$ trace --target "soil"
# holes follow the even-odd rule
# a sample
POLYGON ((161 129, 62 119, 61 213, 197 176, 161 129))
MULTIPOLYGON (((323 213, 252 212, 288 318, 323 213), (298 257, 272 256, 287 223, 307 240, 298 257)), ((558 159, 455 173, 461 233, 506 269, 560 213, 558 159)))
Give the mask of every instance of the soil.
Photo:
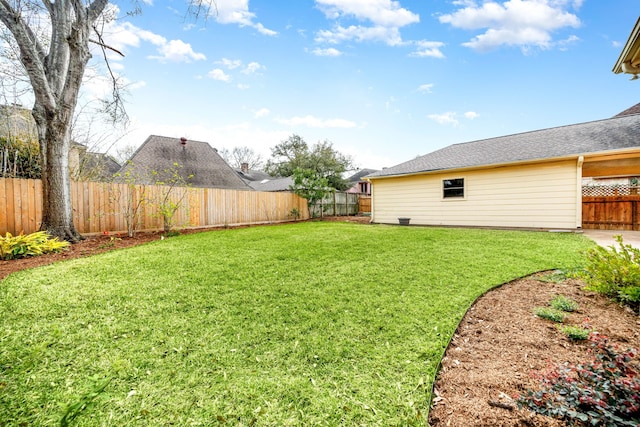
MULTIPOLYGON (((565 426, 563 422, 518 409, 512 398, 528 389, 535 389, 538 384, 535 374, 565 362, 578 362, 586 359, 589 342, 572 342, 551 322, 537 317, 533 313, 534 308, 546 306, 553 297, 560 294, 571 298, 579 303, 579 309, 569 316, 567 323, 588 327, 623 347, 640 349, 640 318, 630 310, 624 308, 597 294, 584 290, 584 283, 573 279, 556 282, 549 280, 550 274, 544 272, 507 283, 485 294, 470 308, 457 329, 447 350, 434 386, 433 406, 429 414, 429 422, 432 427, 449 426, 565 426)), ((161 239, 161 233, 138 233, 135 238, 113 235, 91 236, 60 253, 9 261, 0 261, 0 280, 13 272, 62 260, 88 256, 161 239)), ((331 217, 323 220, 368 223, 369 217, 331 217)), ((183 234, 204 231, 200 230, 181 230, 183 234)))

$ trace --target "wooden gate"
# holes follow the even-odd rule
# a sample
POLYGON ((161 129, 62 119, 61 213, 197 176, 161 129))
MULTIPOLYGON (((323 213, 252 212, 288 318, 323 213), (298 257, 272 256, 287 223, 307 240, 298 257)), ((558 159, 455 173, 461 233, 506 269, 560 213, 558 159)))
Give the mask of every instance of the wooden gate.
POLYGON ((587 229, 626 230, 640 230, 640 195, 621 195, 617 196, 583 196, 582 201, 582 228, 587 229))

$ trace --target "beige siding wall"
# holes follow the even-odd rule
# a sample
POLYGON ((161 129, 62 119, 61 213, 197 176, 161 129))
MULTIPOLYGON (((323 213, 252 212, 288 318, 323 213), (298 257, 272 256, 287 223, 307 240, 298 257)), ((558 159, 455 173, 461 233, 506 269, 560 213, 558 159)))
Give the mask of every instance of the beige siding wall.
POLYGON ((397 224, 399 217, 410 217, 412 225, 435 225, 546 228, 576 228, 580 212, 577 180, 579 171, 575 161, 505 167, 491 169, 373 180, 373 201, 372 210, 373 222, 397 224), (442 199, 442 180, 465 178, 465 199, 442 199))

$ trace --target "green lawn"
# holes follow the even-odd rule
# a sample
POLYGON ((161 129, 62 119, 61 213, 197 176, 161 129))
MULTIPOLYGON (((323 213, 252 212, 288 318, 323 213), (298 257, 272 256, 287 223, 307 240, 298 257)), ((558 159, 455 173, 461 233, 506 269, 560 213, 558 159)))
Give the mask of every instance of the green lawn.
POLYGON ((277 226, 248 228, 187 235, 15 274, 0 282, 0 426, 72 425, 84 426, 323 425, 425 425, 434 375, 447 343, 464 313, 479 295, 499 284, 540 270, 575 267, 583 262, 582 251, 592 245, 586 237, 570 234, 377 226, 341 223, 311 222, 277 226))

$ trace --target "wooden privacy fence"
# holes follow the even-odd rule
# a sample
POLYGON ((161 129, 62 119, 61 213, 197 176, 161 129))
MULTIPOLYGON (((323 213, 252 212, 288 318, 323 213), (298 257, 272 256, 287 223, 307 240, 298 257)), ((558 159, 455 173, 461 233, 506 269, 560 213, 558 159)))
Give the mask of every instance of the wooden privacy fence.
POLYGON ((640 230, 640 195, 628 195, 624 196, 596 197, 582 196, 582 227, 586 229, 629 230, 640 230))
MULTIPOLYGON (((93 182, 72 182, 73 220, 77 230, 84 235, 105 232, 127 233, 130 224, 134 224, 137 231, 159 230, 163 228, 162 207, 177 206, 172 218, 175 227, 188 228, 247 225, 290 221, 295 218, 290 214, 294 208, 300 213, 300 220, 309 218, 306 200, 292 193, 284 192, 264 192, 207 188, 192 188, 93 182)), ((27 234, 39 230, 42 216, 42 189, 40 180, 0 178, 0 234, 23 232, 27 234)))
POLYGON ((359 195, 355 193, 333 192, 325 197, 310 208, 310 214, 312 217, 331 216, 339 216, 354 215, 358 214, 358 203, 359 195))

